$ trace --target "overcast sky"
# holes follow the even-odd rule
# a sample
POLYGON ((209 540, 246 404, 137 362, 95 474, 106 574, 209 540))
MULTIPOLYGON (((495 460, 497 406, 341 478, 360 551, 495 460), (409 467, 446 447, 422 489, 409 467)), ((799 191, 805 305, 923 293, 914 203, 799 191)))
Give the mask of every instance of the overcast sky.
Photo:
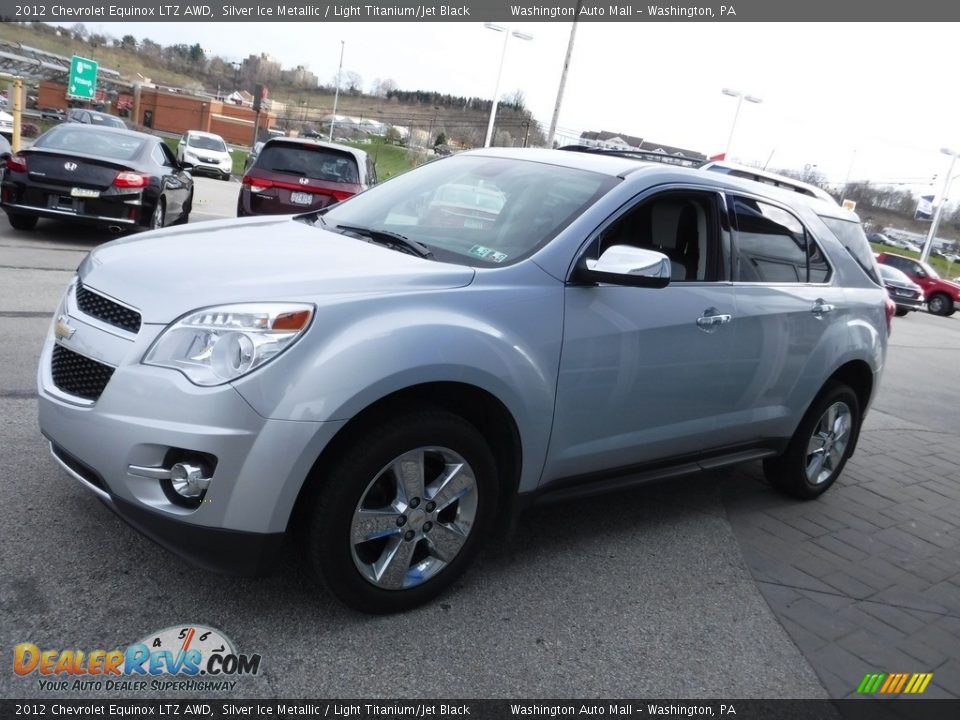
MULTIPOLYGON (((559 125, 574 135, 583 130, 609 130, 712 154, 724 151, 737 101, 720 93, 725 86, 762 98, 761 105, 743 103, 731 149, 732 157, 763 163, 799 169, 812 164, 834 181, 866 179, 927 185, 936 173, 938 191, 950 159, 938 152, 944 146, 960 150, 960 95, 956 82, 958 25, 949 23, 932 24, 601 23, 579 24, 559 125)), ((475 23, 307 23, 159 23, 87 24, 88 28, 116 35, 129 33, 165 44, 198 42, 210 53, 237 60, 251 53, 267 52, 287 66, 305 65, 327 83, 336 75, 341 39, 346 42, 344 69, 360 73, 367 89, 376 78, 392 78, 400 89, 427 89, 461 95, 491 97, 504 36, 475 23)), ((570 23, 518 23, 512 28, 534 35, 532 42, 510 38, 501 85, 501 96, 520 88, 537 120, 549 124, 571 27, 570 23)))

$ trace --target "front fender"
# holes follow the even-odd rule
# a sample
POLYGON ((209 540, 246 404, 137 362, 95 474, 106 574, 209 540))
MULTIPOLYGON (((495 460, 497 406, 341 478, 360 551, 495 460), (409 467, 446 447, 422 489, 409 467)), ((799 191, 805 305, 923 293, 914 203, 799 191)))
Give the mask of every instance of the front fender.
POLYGON ((544 461, 551 429, 562 334, 562 286, 511 292, 509 299, 461 289, 471 299, 456 310, 448 303, 438 303, 435 292, 417 297, 363 298, 320 309, 307 337, 265 369, 233 384, 258 413, 272 419, 313 422, 345 421, 393 393, 426 383, 453 382, 474 386, 495 396, 508 410, 516 422, 524 452, 520 491, 535 487, 544 461))

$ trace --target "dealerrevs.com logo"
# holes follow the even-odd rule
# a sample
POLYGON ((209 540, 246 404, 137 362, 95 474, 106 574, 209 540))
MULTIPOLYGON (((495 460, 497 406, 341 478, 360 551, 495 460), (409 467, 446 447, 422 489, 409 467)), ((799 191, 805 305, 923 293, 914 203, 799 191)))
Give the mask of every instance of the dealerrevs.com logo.
POLYGON ((13 671, 19 676, 26 677, 36 675, 39 689, 46 691, 233 691, 237 684, 237 677, 259 674, 261 655, 238 653, 232 641, 218 629, 187 624, 167 628, 151 634, 123 649, 104 650, 58 649, 43 649, 32 643, 20 643, 14 649, 13 671))

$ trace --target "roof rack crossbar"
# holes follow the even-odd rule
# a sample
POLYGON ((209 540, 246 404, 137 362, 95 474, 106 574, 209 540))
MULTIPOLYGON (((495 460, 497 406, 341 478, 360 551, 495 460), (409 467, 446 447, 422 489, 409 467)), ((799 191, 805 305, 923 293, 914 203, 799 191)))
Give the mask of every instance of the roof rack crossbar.
POLYGON ((611 149, 580 145, 570 145, 557 148, 561 150, 632 158, 657 162, 680 165, 687 167, 699 167, 708 161, 703 158, 697 158, 689 156, 634 149, 611 149))

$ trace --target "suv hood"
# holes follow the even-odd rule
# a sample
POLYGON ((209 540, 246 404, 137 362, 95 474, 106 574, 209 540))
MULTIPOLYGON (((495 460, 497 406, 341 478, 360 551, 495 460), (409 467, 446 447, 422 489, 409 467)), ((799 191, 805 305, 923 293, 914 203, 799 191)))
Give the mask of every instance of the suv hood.
POLYGON ((109 242, 90 253, 77 270, 84 284, 139 310, 145 323, 168 323, 191 310, 217 304, 275 300, 308 302, 317 296, 337 294, 373 294, 442 289, 467 286, 476 272, 469 267, 432 261, 321 229, 286 216, 210 222, 159 231, 109 242))

